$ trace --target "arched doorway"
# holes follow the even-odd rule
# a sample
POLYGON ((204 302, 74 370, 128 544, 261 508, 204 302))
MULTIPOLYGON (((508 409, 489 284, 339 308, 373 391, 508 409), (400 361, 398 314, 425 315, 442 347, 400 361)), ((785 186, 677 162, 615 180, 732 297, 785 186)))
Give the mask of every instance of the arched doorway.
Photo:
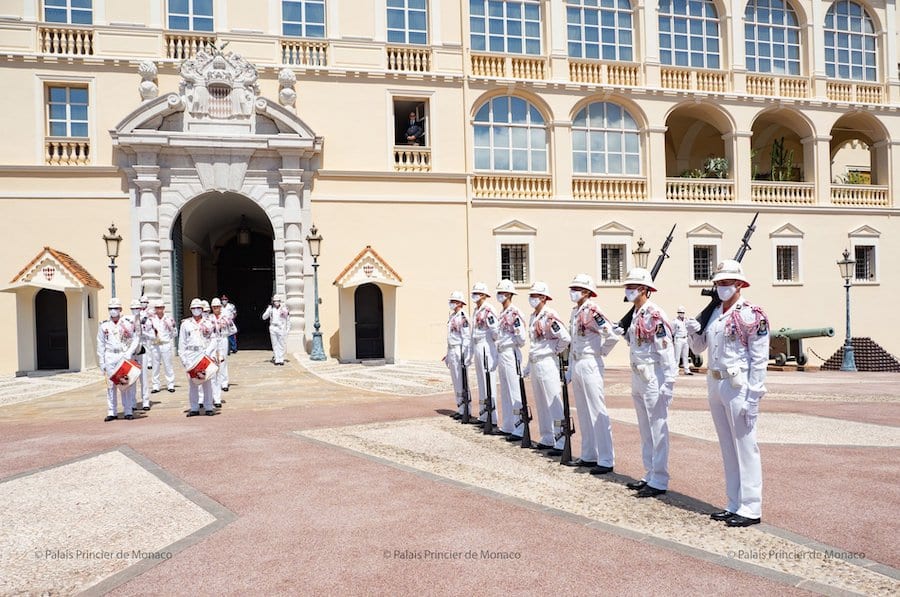
POLYGON ((35 298, 35 310, 37 369, 43 370, 69 369, 68 343, 67 310, 67 301, 64 292, 46 289, 40 289, 35 298))
POLYGON ((384 350, 384 309, 382 291, 376 284, 368 283, 358 287, 354 294, 356 353, 356 359, 383 359, 385 355, 384 350))
POLYGON ((226 293, 237 309, 239 348, 269 348, 267 325, 260 317, 270 301, 275 288, 275 269, 272 225, 264 210, 252 200, 240 194, 211 192, 198 196, 186 204, 179 214, 172 228, 172 261, 174 306, 177 316, 187 313, 190 300, 196 296, 208 300, 226 293))

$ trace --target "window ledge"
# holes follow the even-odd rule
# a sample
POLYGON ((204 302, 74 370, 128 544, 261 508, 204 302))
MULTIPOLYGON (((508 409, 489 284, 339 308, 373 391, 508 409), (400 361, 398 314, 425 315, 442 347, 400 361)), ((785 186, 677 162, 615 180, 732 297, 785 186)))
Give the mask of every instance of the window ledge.
POLYGON ((771 285, 779 287, 784 287, 803 286, 803 281, 774 281, 771 285))
POLYGON ((878 286, 880 285, 880 281, 876 280, 874 281, 855 281, 851 282, 851 287, 856 286, 878 286))

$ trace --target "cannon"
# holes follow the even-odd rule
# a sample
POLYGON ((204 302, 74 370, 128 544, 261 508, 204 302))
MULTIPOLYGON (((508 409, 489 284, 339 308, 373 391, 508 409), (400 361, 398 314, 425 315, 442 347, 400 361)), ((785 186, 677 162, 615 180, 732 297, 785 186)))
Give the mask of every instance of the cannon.
POLYGON ((769 358, 774 360, 776 365, 780 366, 789 361, 796 361, 798 366, 804 366, 808 360, 802 348, 802 339, 818 337, 833 337, 835 332, 833 327, 823 327, 806 329, 782 328, 770 334, 770 342, 769 358))

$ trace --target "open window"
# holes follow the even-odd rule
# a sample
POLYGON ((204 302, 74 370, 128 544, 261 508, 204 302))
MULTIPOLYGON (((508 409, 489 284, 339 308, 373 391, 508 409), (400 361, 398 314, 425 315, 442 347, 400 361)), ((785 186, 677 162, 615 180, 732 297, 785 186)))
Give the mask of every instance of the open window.
POLYGON ((430 143, 428 124, 428 101, 423 99, 393 98, 393 114, 395 134, 395 146, 411 146, 428 147, 430 143))

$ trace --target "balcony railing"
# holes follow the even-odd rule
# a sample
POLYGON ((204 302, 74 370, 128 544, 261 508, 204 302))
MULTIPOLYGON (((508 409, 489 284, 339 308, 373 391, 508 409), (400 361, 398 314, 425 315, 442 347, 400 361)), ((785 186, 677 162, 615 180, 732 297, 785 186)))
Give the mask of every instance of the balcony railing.
POLYGON ((878 103, 882 103, 884 98, 884 89, 882 85, 876 84, 867 84, 839 81, 828 81, 826 84, 826 92, 828 99, 835 101, 859 103, 865 104, 878 103))
POLYGON ((282 39, 280 43, 281 51, 281 64, 301 66, 323 67, 328 65, 328 43, 325 41, 317 41, 293 39, 282 39))
POLYGON ((720 93, 730 91, 730 80, 727 73, 723 71, 703 70, 679 68, 663 67, 661 71, 661 84, 663 88, 692 91, 703 91, 720 93))
POLYGON ((751 181, 751 200, 755 203, 789 205, 812 204, 816 202, 815 183, 751 181))
POLYGON ((805 98, 809 97, 810 86, 808 79, 799 77, 787 77, 753 74, 746 77, 747 92, 752 95, 794 98, 805 98))
POLYGON ((170 59, 181 60, 192 58, 196 55, 198 51, 214 47, 216 42, 216 36, 207 34, 198 34, 186 32, 175 32, 171 31, 165 33, 166 58, 170 59))
POLYGON ((473 76, 497 78, 508 78, 538 80, 546 79, 548 74, 548 67, 545 59, 540 57, 509 56, 486 54, 473 54, 471 56, 471 71, 473 76))
POLYGON ((394 162, 394 170, 408 172, 424 172, 431 171, 431 152, 430 148, 413 146, 395 146, 393 150, 394 162))
POLYGON ((550 199, 552 195, 552 180, 550 175, 502 174, 478 174, 473 177, 472 182, 474 197, 480 199, 506 199, 537 200, 550 199))
POLYGON ((577 83, 598 84, 618 86, 641 86, 640 67, 636 65, 583 60, 569 60, 569 73, 570 81, 577 83))
POLYGON ((734 185, 733 180, 713 179, 667 178, 666 183, 666 198, 671 201, 686 202, 731 202, 735 201, 734 192, 734 185))
POLYGON ((48 137, 45 141, 45 162, 50 165, 62 165, 66 166, 77 165, 85 165, 90 163, 90 142, 88 138, 52 137, 48 137))
POLYGON ((419 72, 429 72, 431 68, 432 53, 430 48, 426 48, 405 46, 393 47, 389 46, 386 48, 387 56, 387 70, 394 71, 419 72))
POLYGON ((645 201, 647 196, 646 180, 642 178, 604 177, 580 177, 576 175, 572 181, 572 191, 574 200, 599 201, 645 201))
POLYGON ((850 185, 832 184, 831 189, 831 202, 836 205, 861 206, 889 206, 889 200, 888 187, 880 185, 864 185, 858 184, 850 185))
POLYGON ((40 51, 45 54, 80 55, 94 55, 93 36, 93 30, 89 28, 83 28, 68 26, 59 26, 41 25, 38 29, 40 51))

